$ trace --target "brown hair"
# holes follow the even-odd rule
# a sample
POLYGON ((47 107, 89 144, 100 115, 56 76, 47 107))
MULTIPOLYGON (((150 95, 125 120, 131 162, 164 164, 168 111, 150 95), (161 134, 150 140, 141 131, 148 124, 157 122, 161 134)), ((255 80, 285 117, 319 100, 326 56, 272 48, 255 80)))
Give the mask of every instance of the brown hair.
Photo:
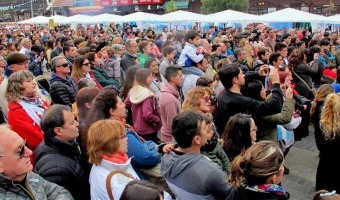
POLYGON ((300 64, 305 63, 305 57, 306 57, 304 53, 301 49, 294 49, 290 55, 289 55, 288 59, 289 63, 288 66, 290 70, 293 70, 294 67, 300 64))
POLYGON ((78 79, 85 77, 84 73, 81 68, 82 68, 82 66, 84 62, 87 58, 83 55, 81 55, 79 56, 74 59, 73 68, 71 73, 71 77, 74 79, 80 78, 78 79))
POLYGON ((76 102, 78 114, 77 119, 78 117, 78 121, 83 121, 87 116, 89 112, 90 108, 87 107, 86 104, 91 104, 100 91, 97 87, 86 87, 81 89, 80 89, 76 97, 76 102))
POLYGON ((119 148, 119 140, 121 136, 125 134, 125 130, 124 126, 121 121, 107 119, 105 120, 100 120, 96 122, 89 128, 87 140, 87 144, 89 159, 89 163, 94 164, 100 164, 104 155, 109 157, 113 155, 119 148))
MULTIPOLYGON (((315 113, 317 105, 324 102, 324 101, 328 94, 332 93, 334 92, 334 88, 329 84, 324 84, 320 86, 315 95, 315 98, 311 106, 310 114, 312 119, 315 117, 315 113)), ((312 123, 314 120, 311 120, 312 123)))

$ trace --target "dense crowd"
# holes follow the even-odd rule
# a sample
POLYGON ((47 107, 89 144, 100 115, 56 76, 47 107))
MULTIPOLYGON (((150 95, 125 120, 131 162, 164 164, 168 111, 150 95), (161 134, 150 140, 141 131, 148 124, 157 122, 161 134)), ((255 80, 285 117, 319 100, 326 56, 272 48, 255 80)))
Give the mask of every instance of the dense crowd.
POLYGON ((340 81, 340 37, 336 32, 312 33, 308 30, 284 29, 275 30, 260 23, 242 30, 231 28, 220 29, 211 26, 206 34, 195 27, 191 30, 178 31, 165 28, 159 35, 151 29, 141 30, 126 23, 121 27, 112 22, 108 27, 98 26, 86 28, 79 26, 75 29, 65 26, 52 29, 32 26, 28 29, 0 29, 0 104, 2 115, 0 129, 0 199, 140 199, 226 199, 245 200, 274 199, 281 200, 290 198, 289 192, 280 184, 285 174, 289 174, 289 168, 283 164, 285 157, 294 143, 308 136, 310 123, 314 126, 315 141, 320 154, 314 199, 336 198, 340 192, 338 164, 334 162, 334 152, 339 151, 340 81))

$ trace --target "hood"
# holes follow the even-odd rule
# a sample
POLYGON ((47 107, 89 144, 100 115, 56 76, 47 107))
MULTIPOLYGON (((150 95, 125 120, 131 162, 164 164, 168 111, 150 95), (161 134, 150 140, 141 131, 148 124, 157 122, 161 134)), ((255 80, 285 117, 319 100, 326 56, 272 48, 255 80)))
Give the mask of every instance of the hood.
POLYGON ((161 92, 169 93, 173 94, 177 99, 179 96, 179 90, 167 82, 166 82, 164 86, 161 88, 161 92))
POLYGON ((130 99, 131 103, 136 104, 138 104, 142 102, 147 98, 154 95, 152 91, 147 88, 140 86, 134 86, 130 91, 130 99))
POLYGON ((166 154, 162 157, 161 168, 161 172, 162 176, 166 179, 173 179, 175 178, 185 170, 191 167, 197 163, 200 159, 205 159, 203 155, 202 154, 192 153, 187 153, 181 156, 176 154, 175 152, 171 151, 170 153, 166 154))

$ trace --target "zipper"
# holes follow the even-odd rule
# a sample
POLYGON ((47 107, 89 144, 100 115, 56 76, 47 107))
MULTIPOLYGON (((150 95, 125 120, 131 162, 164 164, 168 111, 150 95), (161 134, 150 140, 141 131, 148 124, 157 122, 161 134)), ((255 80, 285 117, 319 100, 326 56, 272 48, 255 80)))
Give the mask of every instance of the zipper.
MULTIPOLYGON (((35 200, 35 197, 25 188, 21 185, 19 184, 15 184, 12 180, 12 185, 14 186, 18 186, 22 189, 23 189, 25 193, 29 195, 32 200, 35 200)), ((29 185, 28 186, 29 188, 29 185)))

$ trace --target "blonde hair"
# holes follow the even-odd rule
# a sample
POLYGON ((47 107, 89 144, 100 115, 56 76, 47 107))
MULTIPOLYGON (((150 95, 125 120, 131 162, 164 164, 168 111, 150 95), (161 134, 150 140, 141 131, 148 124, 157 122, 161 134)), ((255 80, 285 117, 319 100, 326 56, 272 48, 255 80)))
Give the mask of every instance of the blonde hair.
POLYGON ((244 46, 243 49, 244 50, 246 54, 246 58, 248 66, 250 69, 253 69, 254 58, 253 57, 251 54, 251 50, 252 52, 253 50, 252 46, 248 45, 246 46, 244 46))
POLYGON ((124 126, 121 121, 115 120, 106 119, 104 120, 100 120, 91 125, 88 131, 87 142, 87 146, 89 158, 89 163, 94 164, 100 164, 104 155, 110 157, 119 149, 119 141, 121 136, 125 134, 125 130, 124 126))
POLYGON ((323 109, 321 115, 320 126, 322 131, 325 138, 326 139, 333 139, 338 136, 337 135, 340 130, 340 121, 339 123, 340 115, 340 94, 332 93, 326 97, 323 109))
POLYGON ((199 108, 200 106, 200 101, 199 103, 198 99, 204 97, 205 93, 207 93, 210 95, 211 95, 211 91, 209 87, 207 87, 197 86, 189 90, 183 103, 182 108, 182 112, 187 111, 192 111, 196 112, 201 110, 199 108))
POLYGON ((240 40, 239 43, 239 47, 242 48, 246 47, 247 45, 246 44, 247 40, 249 44, 250 44, 248 39, 244 38, 240 40))
POLYGON ((222 42, 222 39, 219 37, 215 37, 212 43, 214 44, 218 44, 222 42))
POLYGON ((5 96, 8 102, 22 100, 25 95, 24 90, 25 92, 25 90, 23 86, 23 82, 32 79, 34 79, 34 76, 30 71, 26 70, 23 70, 15 72, 9 77, 8 81, 7 90, 6 88, 5 96))
MULTIPOLYGON (((328 94, 333 93, 334 93, 334 88, 330 85, 332 84, 324 84, 320 86, 315 95, 315 98, 311 106, 310 114, 312 119, 314 118, 317 105, 324 102, 324 101, 328 94)), ((314 121, 312 120, 311 120, 312 122, 314 121)))

